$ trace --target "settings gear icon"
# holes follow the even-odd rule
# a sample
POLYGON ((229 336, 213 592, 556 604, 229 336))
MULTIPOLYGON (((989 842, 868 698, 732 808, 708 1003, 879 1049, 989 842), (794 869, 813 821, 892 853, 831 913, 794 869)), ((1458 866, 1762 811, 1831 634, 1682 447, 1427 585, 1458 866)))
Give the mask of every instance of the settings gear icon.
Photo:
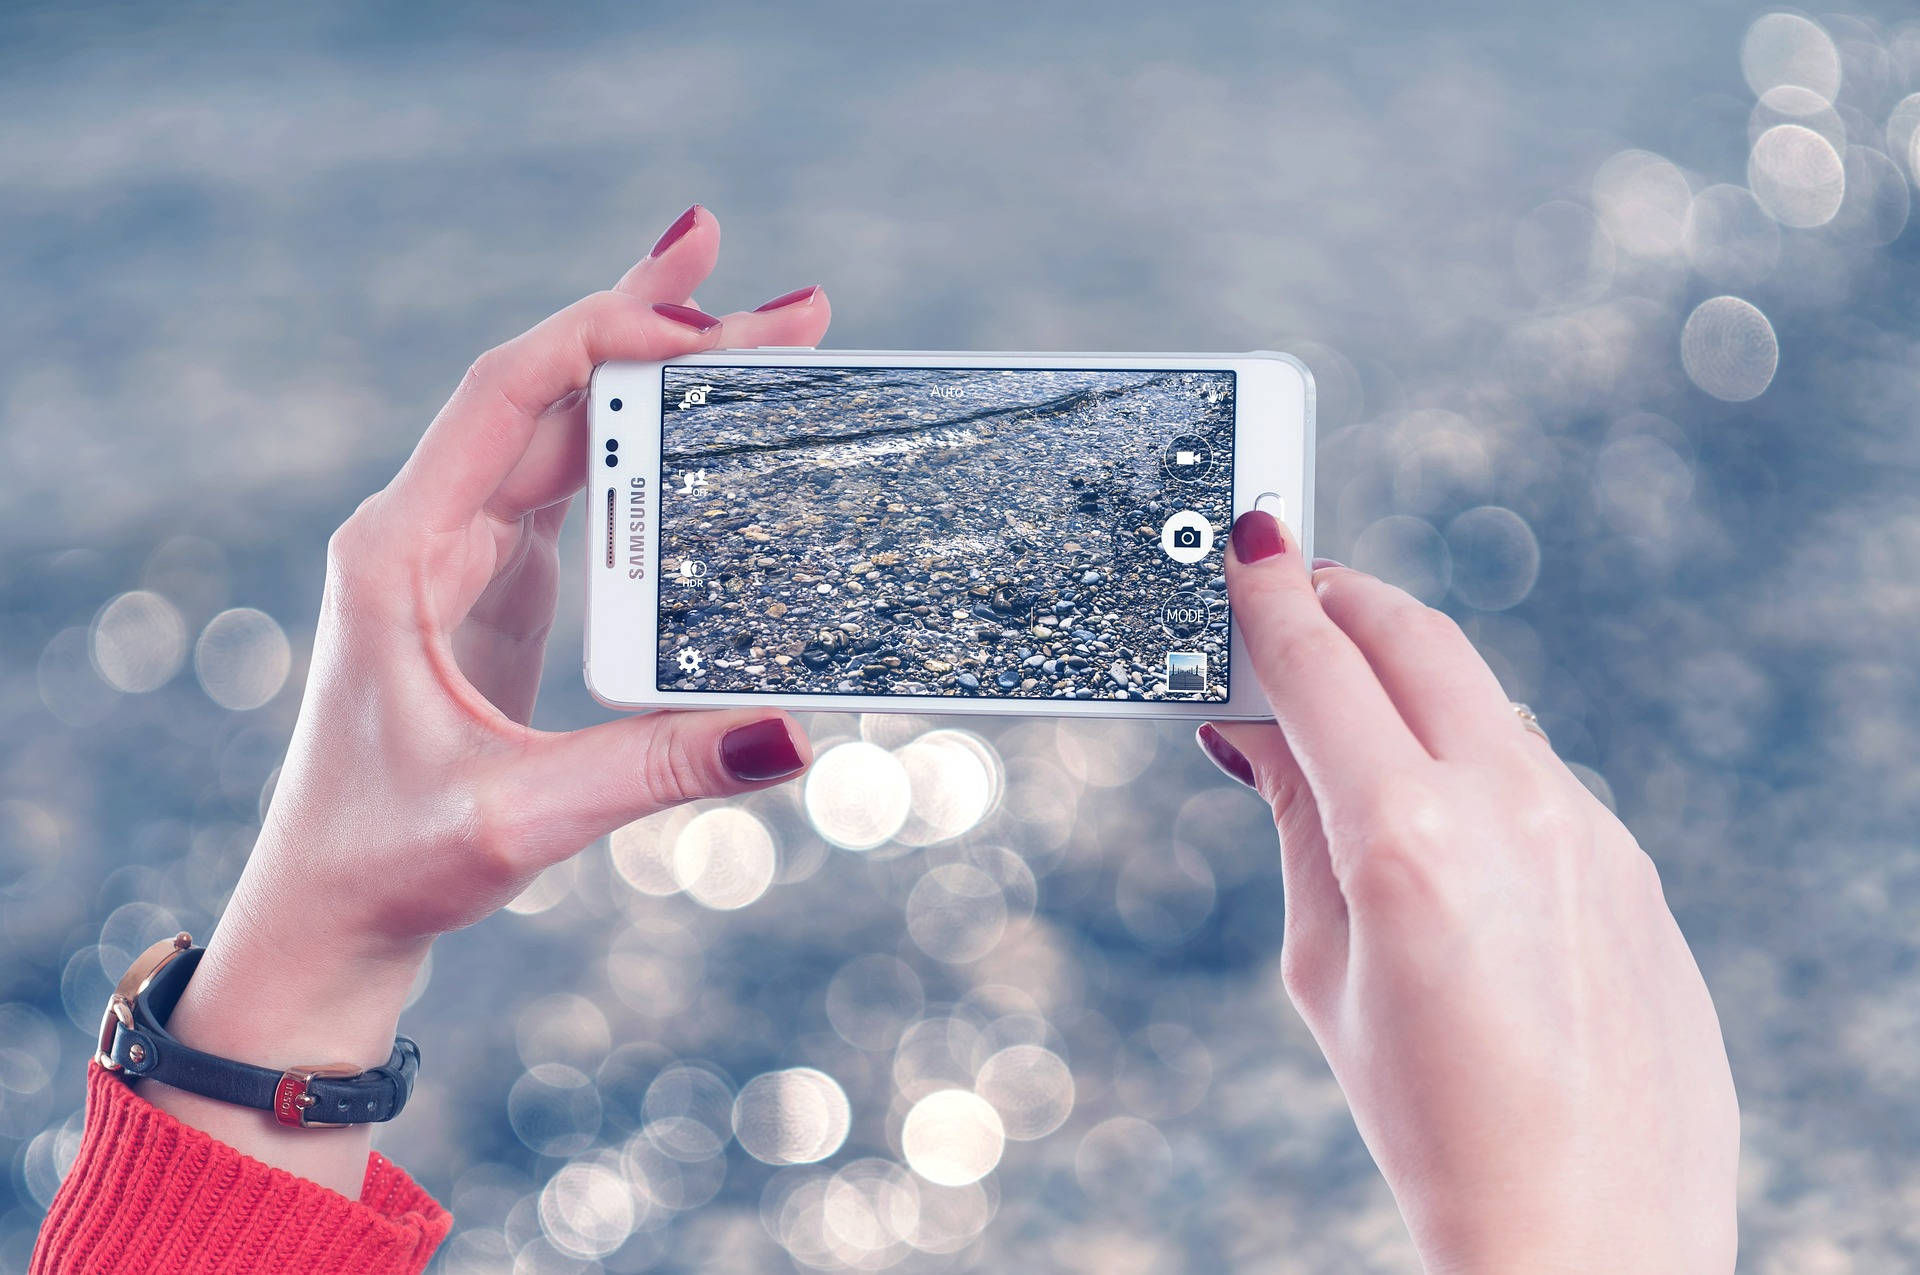
POLYGON ((703 665, 702 657, 695 651, 690 649, 683 649, 678 653, 677 660, 680 669, 688 675, 697 675, 702 671, 703 665))

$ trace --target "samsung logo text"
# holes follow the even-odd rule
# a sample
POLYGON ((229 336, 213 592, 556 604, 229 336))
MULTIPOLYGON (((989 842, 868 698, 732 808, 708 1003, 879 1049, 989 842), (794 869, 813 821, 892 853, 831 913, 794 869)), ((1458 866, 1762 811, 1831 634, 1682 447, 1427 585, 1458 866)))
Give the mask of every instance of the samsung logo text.
POLYGON ((641 580, 645 574, 646 488, 646 481, 644 477, 635 476, 629 480, 628 561, 628 576, 630 580, 641 580))

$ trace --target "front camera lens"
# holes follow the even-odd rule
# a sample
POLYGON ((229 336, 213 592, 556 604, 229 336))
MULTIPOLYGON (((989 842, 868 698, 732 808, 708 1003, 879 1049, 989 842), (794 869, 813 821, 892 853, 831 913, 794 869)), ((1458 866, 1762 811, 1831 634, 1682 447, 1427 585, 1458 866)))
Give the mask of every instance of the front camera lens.
POLYGON ((623 405, 621 399, 617 398, 612 398, 609 403, 610 410, 617 412, 621 410, 623 405))

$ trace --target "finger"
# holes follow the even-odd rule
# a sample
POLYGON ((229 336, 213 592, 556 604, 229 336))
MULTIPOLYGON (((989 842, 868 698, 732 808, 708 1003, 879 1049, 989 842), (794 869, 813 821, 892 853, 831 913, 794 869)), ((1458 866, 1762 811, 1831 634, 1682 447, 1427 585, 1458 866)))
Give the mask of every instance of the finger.
POLYGON ((816 346, 825 333, 831 318, 831 306, 823 289, 817 285, 810 285, 780 295, 749 311, 731 313, 725 316, 728 348, 744 349, 759 346, 816 346))
POLYGON ((1325 830, 1309 786, 1280 729, 1271 723, 1221 722, 1202 724, 1197 735, 1203 751, 1229 776, 1256 789, 1271 806, 1279 836, 1285 905, 1284 937, 1290 983, 1304 975, 1317 986, 1323 978, 1337 979, 1344 969, 1347 940, 1347 907, 1331 867, 1325 830))
POLYGON ((1270 514, 1255 509, 1241 515, 1232 528, 1226 570, 1234 619, 1244 638, 1254 672, 1323 813, 1335 816, 1342 807, 1364 805, 1385 776, 1429 760, 1359 651, 1322 609, 1300 556, 1297 540, 1270 514))
POLYGON ((515 767, 516 803, 531 825, 541 828, 541 841, 551 855, 563 855, 630 822, 684 802, 757 790, 798 776, 812 760, 812 750, 803 730, 788 714, 761 709, 701 711, 659 711, 628 717, 569 733, 537 736, 529 757, 515 767))
POLYGON ((1330 567, 1315 573, 1314 586, 1326 615, 1343 630, 1363 655, 1405 722, 1429 753, 1439 759, 1485 758, 1515 747, 1527 735, 1495 675, 1454 620, 1377 577, 1345 567, 1330 567))
POLYGON ((546 642, 558 594, 558 563, 556 547, 568 505, 561 501, 524 517, 515 560, 497 569, 494 577, 451 636, 456 660, 471 684, 505 716, 524 725, 530 721, 543 671, 546 642))
POLYGON ((615 286, 617 291, 649 301, 690 303, 693 292, 705 282, 715 265, 720 244, 720 230, 716 218, 700 204, 692 205, 666 228, 646 257, 630 268, 615 286))
MULTIPOLYGON (((505 521, 566 499, 582 486, 588 463, 587 399, 575 394, 546 413, 522 457, 488 503, 489 512, 505 521)), ((816 345, 824 334, 832 313, 824 291, 815 286, 788 293, 758 310, 732 313, 721 318, 729 348, 744 349, 764 345, 816 345)))
POLYGON ((595 365, 614 359, 652 361, 714 347, 727 339, 719 319, 676 305, 646 302, 621 292, 603 292, 587 297, 477 359, 427 431, 395 481, 400 506, 423 530, 444 531, 462 527, 484 506, 525 455, 549 409, 588 384, 595 365))

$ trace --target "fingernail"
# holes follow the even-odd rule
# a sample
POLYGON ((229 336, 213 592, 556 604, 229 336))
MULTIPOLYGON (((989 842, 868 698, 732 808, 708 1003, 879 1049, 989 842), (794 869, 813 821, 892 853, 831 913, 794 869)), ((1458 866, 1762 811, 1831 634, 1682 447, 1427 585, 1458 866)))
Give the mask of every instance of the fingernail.
POLYGON ((734 777, 743 782, 759 782, 791 775, 803 768, 803 762, 785 721, 779 718, 771 718, 734 728, 723 735, 720 747, 723 764, 734 777))
POLYGON ((818 285, 810 285, 781 295, 754 308, 756 312, 765 312, 811 300, 819 290, 818 285))
POLYGON ((702 205, 694 204, 684 212, 664 231, 648 254, 649 258, 657 258, 687 233, 697 220, 702 205))
POLYGON ((1249 788, 1257 788, 1256 781, 1250 764, 1244 755, 1231 745, 1211 723, 1203 723, 1197 730, 1197 740, 1209 759, 1227 776, 1249 788))
POLYGON ((1250 564, 1285 552, 1285 542, 1276 519, 1269 513, 1258 509, 1245 512, 1234 522, 1231 532, 1231 543, 1235 555, 1242 564, 1250 564))
POLYGON ((723 320, 692 307, 669 303, 656 303, 651 307, 655 312, 668 319, 702 332, 708 331, 720 324, 723 320))
POLYGON ((1333 559, 1321 557, 1315 557, 1312 561, 1312 569, 1317 570, 1326 567, 1344 567, 1345 564, 1333 559))

